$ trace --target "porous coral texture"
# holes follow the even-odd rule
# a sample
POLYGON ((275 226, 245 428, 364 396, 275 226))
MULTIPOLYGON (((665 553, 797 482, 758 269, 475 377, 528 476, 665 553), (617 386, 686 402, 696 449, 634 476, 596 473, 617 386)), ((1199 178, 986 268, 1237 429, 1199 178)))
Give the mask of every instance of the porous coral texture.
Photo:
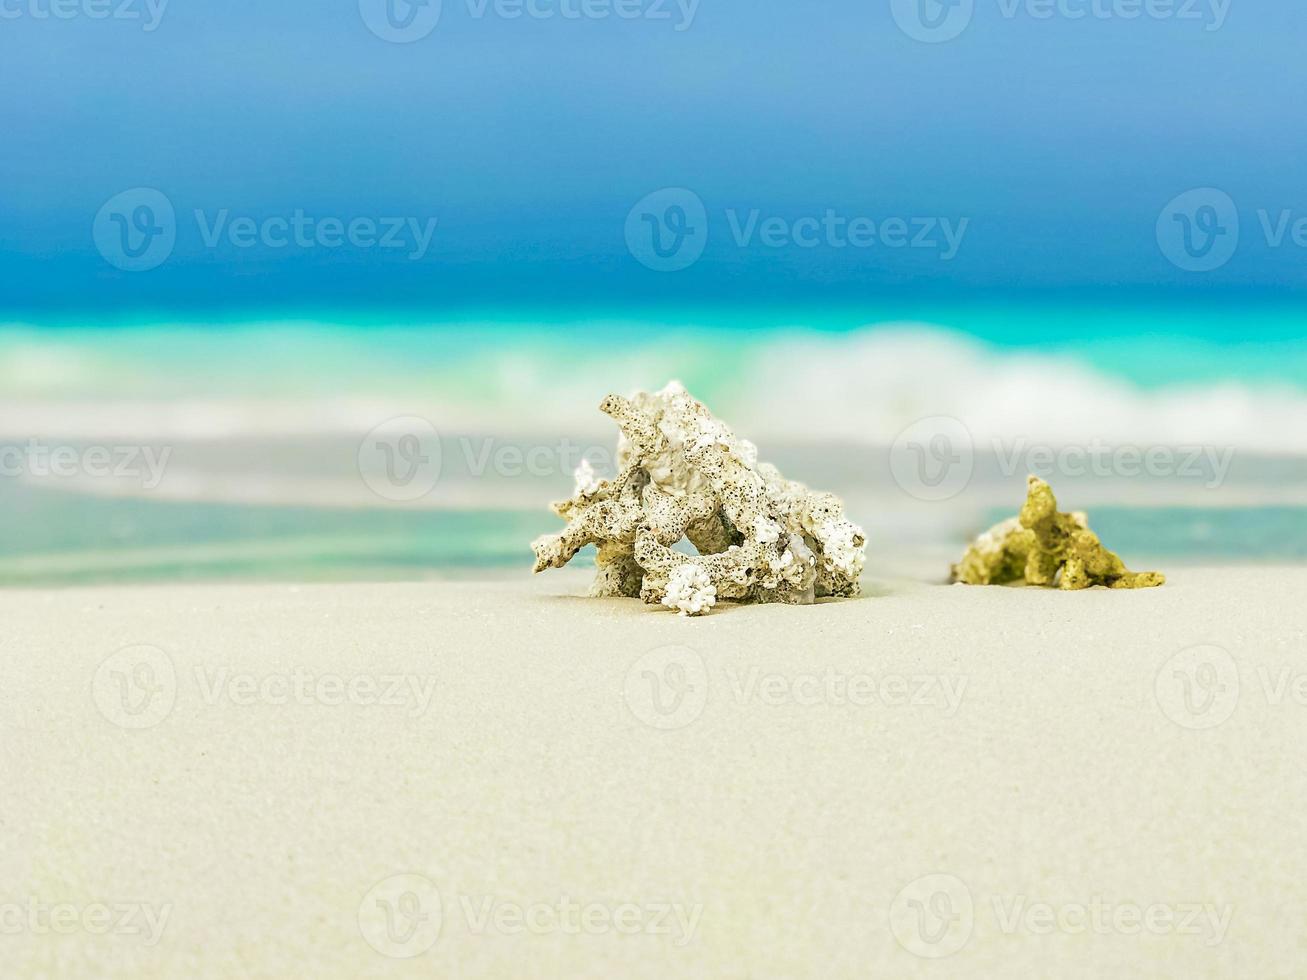
POLYGON ((806 604, 824 596, 856 596, 865 557, 865 536, 861 528, 846 519, 841 500, 784 478, 774 466, 759 462, 756 446, 737 436, 675 381, 658 392, 605 397, 600 407, 620 428, 615 477, 596 482, 591 472, 577 474, 575 495, 552 508, 568 524, 561 533, 545 535, 533 542, 536 572, 565 565, 586 545, 596 545, 598 571, 590 593, 595 596, 640 596, 646 603, 667 605, 688 616, 706 613, 717 600, 806 604), (691 556, 673 547, 686 538, 699 553, 691 556))
POLYGON ((975 539, 958 563, 951 567, 951 581, 974 585, 1004 584, 1024 579, 1027 584, 1075 590, 1101 585, 1112 588, 1144 588, 1162 585, 1166 577, 1158 572, 1130 572, 1119 557, 1102 545, 1096 534, 1089 529, 1087 516, 1082 512, 1060 513, 1050 484, 1032 475, 1028 477, 1028 497, 1019 515, 995 525, 975 539))

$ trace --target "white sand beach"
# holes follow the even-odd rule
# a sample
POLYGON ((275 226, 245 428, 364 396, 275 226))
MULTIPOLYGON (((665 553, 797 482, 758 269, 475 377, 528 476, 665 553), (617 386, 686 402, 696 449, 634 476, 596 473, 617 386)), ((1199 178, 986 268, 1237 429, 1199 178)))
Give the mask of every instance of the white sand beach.
POLYGON ((866 574, 864 598, 800 608, 725 606, 692 621, 628 600, 587 600, 582 570, 487 584, 165 586, 0 593, 0 727, 0 864, 3 971, 26 977, 187 978, 550 977, 1275 977, 1301 974, 1307 897, 1307 774, 1299 754, 1307 734, 1307 571, 1300 568, 1174 569, 1165 588, 1136 592, 951 587, 866 574))

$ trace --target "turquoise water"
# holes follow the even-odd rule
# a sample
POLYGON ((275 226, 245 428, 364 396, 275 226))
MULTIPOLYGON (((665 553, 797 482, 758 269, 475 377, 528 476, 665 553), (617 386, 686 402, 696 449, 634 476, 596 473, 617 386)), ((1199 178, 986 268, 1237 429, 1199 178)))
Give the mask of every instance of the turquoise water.
POLYGON ((676 351, 681 378, 707 392, 731 383, 731 355, 781 337, 837 338, 876 325, 930 325, 1005 352, 1063 355, 1105 374, 1143 386, 1221 382, 1276 383, 1307 391, 1307 303, 1251 303, 1209 302, 1112 304, 1099 295, 1043 301, 875 302, 822 308, 645 306, 637 311, 595 308, 475 309, 435 318, 411 313, 348 315, 172 317, 0 323, 0 375, 9 390, 132 392, 220 391, 226 393, 364 390, 378 382, 420 389, 437 385, 471 400, 503 375, 490 369, 516 354, 553 366, 564 353, 584 361, 625 350, 676 351), (13 366, 39 352, 76 355, 76 369, 56 373, 18 371, 13 366))
MULTIPOLYGON (((1307 562, 1307 507, 1180 508, 1174 507, 1100 507, 1094 507, 1091 517, 1093 528, 1108 545, 1122 551, 1127 543, 1130 551, 1136 554, 1187 562, 1266 561, 1307 562)), ((990 515, 995 523, 1011 515, 995 509, 990 515)))
MULTIPOLYGON (((1142 562, 1307 561, 1307 424, 1307 346, 1307 312, 1294 304, 1107 304, 1088 296, 1081 302, 872 303, 819 310, 655 307, 640 310, 476 311, 435 320, 401 314, 177 322, 166 318, 0 325, 0 447, 38 436, 52 442, 170 444, 184 493, 104 493, 0 477, 0 584, 11 586, 144 581, 399 579, 526 572, 531 539, 559 525, 546 506, 570 484, 570 470, 538 481, 468 481, 451 449, 461 433, 517 433, 519 445, 581 431, 611 447, 612 429, 593 410, 602 392, 680 380, 744 432, 784 449, 764 428, 790 403, 840 415, 839 438, 887 446, 904 422, 931 414, 963 385, 983 386, 997 369, 1020 398, 992 397, 980 407, 993 431, 1021 433, 1044 416, 1038 394, 1055 401, 1060 390, 1049 364, 1078 370, 1075 403, 1058 406, 1060 423, 1095 433, 1105 399, 1163 394, 1175 419, 1235 420, 1215 446, 1254 445, 1261 458, 1239 457, 1226 485, 1209 493, 1191 485, 1099 495, 1091 517, 1105 541, 1142 562), (382 420, 407 413, 438 419, 447 450, 444 493, 463 487, 464 497, 427 510, 401 509, 360 491, 354 456, 361 434, 382 420), (284 503, 223 503, 222 482, 258 489, 267 483, 284 503), (903 358, 913 369, 902 372, 884 359, 903 358)), ((788 432, 810 451, 773 457, 794 475, 860 500, 874 555, 925 547, 950 552, 964 545, 968 533, 1011 512, 987 508, 1010 495, 973 485, 946 520, 895 509, 908 501, 889 486, 883 457, 865 447, 845 456, 818 447, 827 432, 788 432)), ((1109 438, 1131 445, 1135 419, 1128 411, 1109 438)))
MULTIPOLYGON (((558 529, 559 521, 545 509, 449 511, 282 507, 87 498, 0 483, 0 586, 12 587, 147 582, 262 581, 385 581, 438 577, 475 578, 508 574, 527 576, 531 561, 529 542, 539 534, 558 529)), ((1095 530, 1139 565, 1156 560, 1169 564, 1307 561, 1307 507, 1179 508, 1097 507, 1092 514, 1095 530)), ((891 530, 871 537, 871 568, 892 571, 892 555, 921 544, 896 541, 891 530)), ((964 536, 927 542, 932 553, 962 549, 964 536)), ((995 509, 980 524, 1010 516, 995 509)))
POLYGON ((37 586, 139 582, 245 580, 308 581, 402 580, 455 573, 473 575, 515 568, 530 571, 530 540, 558 523, 547 511, 403 511, 162 502, 148 499, 107 500, 0 484, 0 586, 37 586))

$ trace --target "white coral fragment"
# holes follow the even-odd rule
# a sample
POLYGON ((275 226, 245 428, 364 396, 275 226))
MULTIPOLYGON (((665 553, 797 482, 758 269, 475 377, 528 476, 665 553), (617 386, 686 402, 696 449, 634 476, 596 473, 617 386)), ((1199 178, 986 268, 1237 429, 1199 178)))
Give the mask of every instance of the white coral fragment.
POLYGON ((583 458, 574 473, 574 495, 579 497, 588 498, 594 495, 600 487, 600 481, 592 465, 588 459, 583 458))
POLYGON ((598 573, 590 594, 600 596, 641 596, 646 602, 665 605, 690 616, 706 612, 718 599, 805 604, 821 597, 857 595, 866 539, 861 528, 846 519, 839 499, 785 479, 774 466, 758 461, 757 448, 715 417, 677 382, 656 393, 637 393, 629 399, 610 394, 599 407, 620 426, 616 477, 600 482, 585 462, 577 471, 574 497, 554 505, 554 511, 568 522, 562 533, 542 536, 533 545, 536 571, 565 565, 583 546, 596 544, 598 573), (686 538, 699 553, 692 557, 672 549, 686 538))
POLYGON ((851 524, 831 520, 823 523, 820 532, 825 544, 823 558, 832 569, 842 575, 856 577, 861 571, 864 561, 864 549, 857 529, 851 524))
POLYGON ((679 610, 680 615, 698 615, 707 612, 716 602, 716 590, 707 572, 699 566, 690 562, 686 562, 674 571, 669 577, 666 593, 661 601, 664 606, 679 610))
POLYGON ((768 544, 776 542, 780 537, 781 529, 778 523, 760 515, 755 520, 754 526, 755 534, 758 540, 768 544))

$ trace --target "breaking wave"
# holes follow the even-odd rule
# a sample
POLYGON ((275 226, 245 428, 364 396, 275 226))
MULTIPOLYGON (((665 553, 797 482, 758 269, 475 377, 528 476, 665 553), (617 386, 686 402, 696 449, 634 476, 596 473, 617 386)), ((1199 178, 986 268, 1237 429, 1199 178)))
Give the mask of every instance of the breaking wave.
POLYGON ((594 409, 605 393, 661 386, 674 377, 750 438, 891 444, 908 426, 925 417, 944 416, 959 420, 977 441, 1058 445, 1206 445, 1272 454, 1307 454, 1307 386, 1242 380, 1233 366, 1229 380, 1144 386, 1094 367, 1082 356, 990 346, 962 334, 923 324, 887 324, 848 333, 822 333, 671 330, 654 342, 657 330, 627 331, 620 342, 576 352, 564 333, 525 332, 498 339, 472 329, 462 345, 423 346, 406 334, 289 331, 270 342, 266 333, 190 332, 179 356, 140 345, 129 357, 112 347, 103 350, 33 333, 3 343, 5 365, 0 374, 0 438, 202 440, 361 433, 396 415, 425 416, 443 433, 572 434, 599 438, 610 428, 594 409))

